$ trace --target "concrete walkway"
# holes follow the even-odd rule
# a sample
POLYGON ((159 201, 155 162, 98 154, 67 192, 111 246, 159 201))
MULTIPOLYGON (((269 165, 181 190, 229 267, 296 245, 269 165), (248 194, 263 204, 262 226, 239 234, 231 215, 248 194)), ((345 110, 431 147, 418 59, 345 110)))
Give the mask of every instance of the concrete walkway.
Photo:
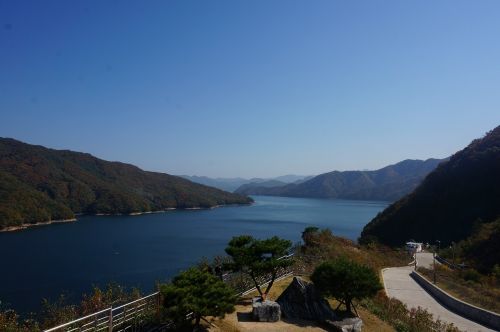
MULTIPOLYGON (((410 276, 413 267, 399 267, 395 268, 390 268, 382 270, 384 285, 387 295, 397 299, 406 304, 408 308, 415 308, 419 307, 427 309, 435 318, 448 323, 453 323, 459 330, 474 332, 479 331, 494 331, 460 316, 450 311, 444 307, 415 282, 410 276)), ((418 255, 417 262, 418 264, 418 255)))
MULTIPOLYGON (((416 254, 417 256, 417 263, 418 267, 423 267, 428 269, 432 269, 434 260, 433 253, 427 252, 421 252, 416 254)), ((436 264, 440 264, 440 263, 436 261, 436 264)))

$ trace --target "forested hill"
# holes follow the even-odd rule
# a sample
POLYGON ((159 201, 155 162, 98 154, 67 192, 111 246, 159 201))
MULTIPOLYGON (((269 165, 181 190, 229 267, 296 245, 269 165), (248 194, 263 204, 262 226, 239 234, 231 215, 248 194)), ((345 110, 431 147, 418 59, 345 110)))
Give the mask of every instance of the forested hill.
POLYGON ((23 143, 13 139, 0 138, 0 229, 10 226, 71 218, 80 213, 95 214, 126 214, 138 212, 155 211, 176 208, 212 207, 218 205, 251 203, 251 198, 226 192, 215 188, 193 183, 185 179, 167 174, 144 171, 135 166, 118 162, 103 161, 89 154, 63 150, 55 150, 23 143))
POLYGON ((436 159, 429 159, 424 161, 420 160, 407 160, 373 171, 335 171, 319 175, 301 183, 295 183, 282 186, 268 187, 257 184, 241 187, 234 192, 246 195, 267 195, 297 197, 326 198, 356 199, 363 200, 379 200, 394 201, 415 189, 428 173, 435 169, 442 160, 436 159))
POLYGON ((400 245, 410 239, 432 243, 439 239, 445 246, 452 241, 463 240, 481 228, 481 224, 490 223, 500 216, 500 125, 481 139, 474 140, 469 146, 453 155, 448 162, 443 163, 431 173, 426 178, 416 190, 390 206, 364 227, 360 241, 367 242, 374 240, 391 245, 400 245))

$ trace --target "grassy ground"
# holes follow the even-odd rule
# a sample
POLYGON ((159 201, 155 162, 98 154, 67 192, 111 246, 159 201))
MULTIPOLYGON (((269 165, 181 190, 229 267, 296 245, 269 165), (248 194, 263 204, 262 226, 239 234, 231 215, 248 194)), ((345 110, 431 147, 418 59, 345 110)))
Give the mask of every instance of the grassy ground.
MULTIPOLYGON (((228 315, 223 319, 213 319, 211 323, 215 324, 209 330, 214 332, 219 331, 239 331, 243 332, 278 331, 305 331, 309 332, 322 331, 326 331, 325 327, 321 326, 314 322, 299 320, 282 319, 279 323, 256 322, 252 321, 249 315, 252 311, 251 302, 251 298, 258 293, 252 293, 242 299, 236 307, 236 311, 228 315)), ((362 307, 358 306, 358 312, 364 324, 363 331, 373 332, 378 331, 383 332, 396 331, 391 326, 378 318, 378 317, 362 307)), ((286 289, 293 279, 293 276, 285 279, 281 280, 274 284, 269 295, 269 299, 276 300, 282 292, 286 289)), ((334 300, 329 300, 330 304, 334 309, 339 304, 334 300)))
MULTIPOLYGON (((386 267, 407 265, 409 258, 404 250, 395 250, 388 248, 374 245, 370 246, 359 246, 351 241, 334 236, 328 231, 319 231, 311 240, 309 244, 300 248, 295 257, 295 275, 300 275, 307 280, 307 276, 311 274, 316 266, 327 260, 343 257, 371 267, 377 272, 386 267)), ((363 331, 379 331, 383 332, 392 331, 424 332, 428 331, 451 332, 459 331, 452 326, 434 320, 432 314, 420 308, 408 310, 404 304, 397 300, 387 298, 383 290, 378 295, 371 299, 367 299, 355 304, 357 311, 363 322, 363 331)), ((211 332, 224 331, 258 332, 263 331, 326 331, 325 327, 312 322, 284 319, 277 323, 255 322, 251 320, 251 298, 257 293, 247 295, 236 307, 236 311, 222 319, 210 319, 211 325, 205 324, 211 332)), ((291 282, 291 277, 275 283, 268 298, 275 301, 291 282)), ((328 299, 332 308, 336 308, 338 304, 334 299, 328 299)))
MULTIPOLYGON (((314 234, 300 251, 297 259, 300 273, 311 274, 315 267, 323 261, 344 257, 370 267, 377 271, 387 267, 406 266, 411 259, 405 250, 399 250, 377 245, 360 246, 348 240, 334 236, 327 229, 314 234)), ((435 320, 431 312, 419 308, 410 310, 401 302, 395 299, 389 299, 382 290, 378 295, 371 299, 365 299, 357 307, 361 317, 364 312, 371 314, 365 316, 367 330, 375 330, 373 331, 392 329, 399 331, 417 332, 430 331, 459 331, 454 327, 435 320), (370 318, 375 316, 376 320, 369 322, 370 318)))
POLYGON ((404 266, 411 260, 405 250, 395 250, 387 247, 374 245, 362 247, 347 239, 335 236, 327 230, 319 232, 309 246, 303 247, 299 255, 297 255, 297 266, 296 273, 304 275, 311 275, 317 265, 327 260, 345 257, 349 259, 368 266, 378 271, 385 267, 404 266))
MULTIPOLYGON (((493 312, 500 313, 500 286, 497 281, 491 278, 477 274, 477 272, 463 271, 455 271, 443 266, 438 266, 437 271, 437 281, 436 285, 455 297, 469 303, 493 312)), ((433 271, 426 269, 419 269, 419 272, 425 276, 429 281, 433 281, 433 271)))

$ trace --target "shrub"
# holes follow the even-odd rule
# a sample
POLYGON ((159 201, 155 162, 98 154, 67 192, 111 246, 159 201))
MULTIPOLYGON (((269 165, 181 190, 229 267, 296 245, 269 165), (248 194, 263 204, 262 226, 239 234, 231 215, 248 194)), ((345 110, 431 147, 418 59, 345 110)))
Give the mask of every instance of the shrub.
POLYGON ((462 277, 465 281, 469 281, 477 283, 478 282, 480 282, 481 276, 476 270, 472 269, 468 269, 462 272, 462 277))
POLYGON ((398 332, 460 332, 453 324, 448 324, 439 320, 434 320, 433 315, 424 309, 420 308, 408 310, 406 306, 399 300, 385 296, 381 291, 374 298, 364 299, 361 303, 365 308, 393 326, 398 332))
POLYGON ((27 319, 20 322, 19 316, 12 310, 0 310, 0 331, 5 332, 36 332, 41 330, 37 322, 31 319, 27 319))
POLYGON ((170 284, 161 285, 160 290, 163 297, 163 303, 167 316, 182 325, 191 322, 185 317, 192 312, 195 322, 195 327, 199 326, 201 318, 205 316, 217 316, 223 318, 225 314, 234 311, 234 306, 236 302, 236 297, 233 292, 226 284, 216 277, 208 272, 195 268, 191 268, 177 275, 170 284))
POLYGON ((301 237, 303 241, 305 246, 313 247, 319 245, 319 242, 317 240, 317 235, 319 232, 319 227, 310 226, 305 228, 303 232, 301 237))
POLYGON ((320 292, 326 296, 330 296, 336 298, 339 302, 344 303, 348 312, 352 312, 351 307, 354 299, 360 300, 364 298, 374 296, 382 287, 376 274, 371 268, 343 258, 332 261, 328 261, 319 265, 312 274, 311 279, 320 292))

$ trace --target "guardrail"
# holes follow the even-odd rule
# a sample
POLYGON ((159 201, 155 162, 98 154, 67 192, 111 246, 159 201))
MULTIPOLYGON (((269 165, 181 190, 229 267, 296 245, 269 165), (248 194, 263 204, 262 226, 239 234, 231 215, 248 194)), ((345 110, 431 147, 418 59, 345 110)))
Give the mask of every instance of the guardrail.
MULTIPOLYGON (((102 331, 115 332, 127 331, 135 325, 140 325, 144 320, 148 314, 152 314, 159 311, 161 304, 161 296, 160 292, 155 292, 146 296, 128 303, 115 307, 110 307, 97 312, 57 326, 43 331, 46 332, 98 332, 102 331)), ((290 271, 284 270, 276 276, 275 282, 294 274, 290 271)), ((257 289, 253 287, 237 294, 239 296, 245 295, 257 289)), ((258 286, 263 286, 270 282, 270 278, 266 280, 258 286)), ((278 258, 285 259, 292 257, 292 254, 278 258)), ((189 318, 192 314, 191 312, 185 317, 189 318)))
POLYGON ((464 264, 455 264, 437 255, 436 254, 435 259, 442 264, 447 266, 452 269, 457 270, 461 270, 468 267, 464 264))
POLYGON ((429 293, 441 303, 452 311, 467 319, 471 320, 496 330, 500 330, 500 314, 480 308, 456 298, 440 288, 434 285, 418 272, 412 271, 411 277, 429 293))
POLYGON ((62 331, 69 332, 81 332, 116 331, 124 331, 134 324, 140 324, 147 313, 153 312, 159 308, 160 293, 156 292, 141 298, 114 308, 111 307, 72 321, 44 331, 47 332, 62 331))

